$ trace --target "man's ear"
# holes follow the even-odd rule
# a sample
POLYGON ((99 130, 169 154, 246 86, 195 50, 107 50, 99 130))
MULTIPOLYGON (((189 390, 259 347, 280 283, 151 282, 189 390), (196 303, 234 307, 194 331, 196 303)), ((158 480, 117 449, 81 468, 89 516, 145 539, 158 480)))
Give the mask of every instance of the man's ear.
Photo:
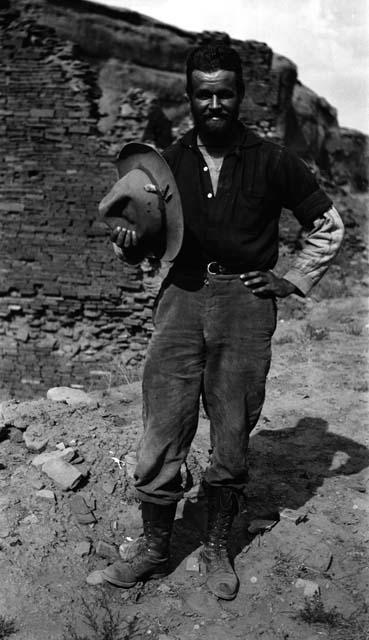
POLYGON ((190 102, 190 98, 187 92, 186 91, 183 95, 185 101, 189 103, 190 102))

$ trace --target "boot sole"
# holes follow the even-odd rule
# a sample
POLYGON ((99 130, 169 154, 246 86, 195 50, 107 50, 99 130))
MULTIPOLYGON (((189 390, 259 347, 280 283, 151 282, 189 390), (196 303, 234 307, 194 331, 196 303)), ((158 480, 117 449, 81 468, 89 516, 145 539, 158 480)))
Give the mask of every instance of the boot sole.
POLYGON ((130 582, 124 582, 117 579, 112 578, 104 573, 104 571, 101 572, 103 577, 105 581, 115 586, 125 588, 130 588, 134 586, 140 582, 144 582, 148 580, 154 579, 159 579, 165 577, 169 574, 169 569, 168 571, 149 575, 141 580, 138 580, 130 582))
POLYGON ((238 591, 233 594, 227 596, 223 594, 222 595, 212 590, 208 587, 210 592, 216 597, 223 600, 230 601, 235 599, 237 595, 238 591))

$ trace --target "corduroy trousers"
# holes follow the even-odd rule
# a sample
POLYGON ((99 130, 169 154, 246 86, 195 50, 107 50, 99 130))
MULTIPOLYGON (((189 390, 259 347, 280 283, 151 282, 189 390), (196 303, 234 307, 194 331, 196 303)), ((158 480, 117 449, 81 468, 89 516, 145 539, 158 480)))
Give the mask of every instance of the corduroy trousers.
POLYGON ((245 287, 238 275, 209 275, 200 279, 190 274, 169 274, 162 286, 154 306, 153 317, 155 329, 148 349, 143 376, 143 415, 144 431, 138 447, 135 486, 139 499, 158 504, 168 504, 179 500, 183 495, 180 469, 188 453, 197 428, 200 398, 202 393, 209 420, 212 448, 211 462, 205 473, 205 481, 211 485, 231 487, 243 493, 248 479, 247 451, 250 433, 258 421, 265 397, 265 385, 271 358, 271 339, 276 326, 276 299, 258 297, 245 287))

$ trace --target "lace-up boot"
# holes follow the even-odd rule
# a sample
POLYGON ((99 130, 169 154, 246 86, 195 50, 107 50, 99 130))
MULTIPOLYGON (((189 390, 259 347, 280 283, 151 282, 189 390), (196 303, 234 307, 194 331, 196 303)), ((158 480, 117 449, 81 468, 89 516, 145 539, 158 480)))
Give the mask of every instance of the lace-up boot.
POLYGON ((239 580, 235 573, 229 557, 227 548, 229 536, 233 521, 237 511, 237 501, 233 490, 228 487, 219 487, 207 485, 206 489, 208 500, 208 519, 206 540, 201 554, 202 566, 207 576, 206 583, 211 592, 219 598, 227 600, 231 600, 236 596, 239 585, 239 580))
POLYGON ((128 588, 133 586, 137 583, 152 578, 161 578, 169 573, 169 545, 176 509, 176 503, 168 505, 159 505, 147 502, 142 502, 143 535, 139 540, 139 545, 136 540, 132 545, 132 550, 125 553, 126 560, 119 559, 105 569, 102 573, 105 580, 117 586, 128 588))

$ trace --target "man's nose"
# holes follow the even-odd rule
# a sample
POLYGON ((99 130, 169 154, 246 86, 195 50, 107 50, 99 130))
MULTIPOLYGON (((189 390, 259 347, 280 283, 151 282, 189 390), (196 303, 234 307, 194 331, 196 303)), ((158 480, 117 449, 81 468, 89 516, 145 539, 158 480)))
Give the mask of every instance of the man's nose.
POLYGON ((220 107, 220 103, 217 95, 215 94, 213 94, 211 101, 211 108, 214 110, 218 109, 220 107))

